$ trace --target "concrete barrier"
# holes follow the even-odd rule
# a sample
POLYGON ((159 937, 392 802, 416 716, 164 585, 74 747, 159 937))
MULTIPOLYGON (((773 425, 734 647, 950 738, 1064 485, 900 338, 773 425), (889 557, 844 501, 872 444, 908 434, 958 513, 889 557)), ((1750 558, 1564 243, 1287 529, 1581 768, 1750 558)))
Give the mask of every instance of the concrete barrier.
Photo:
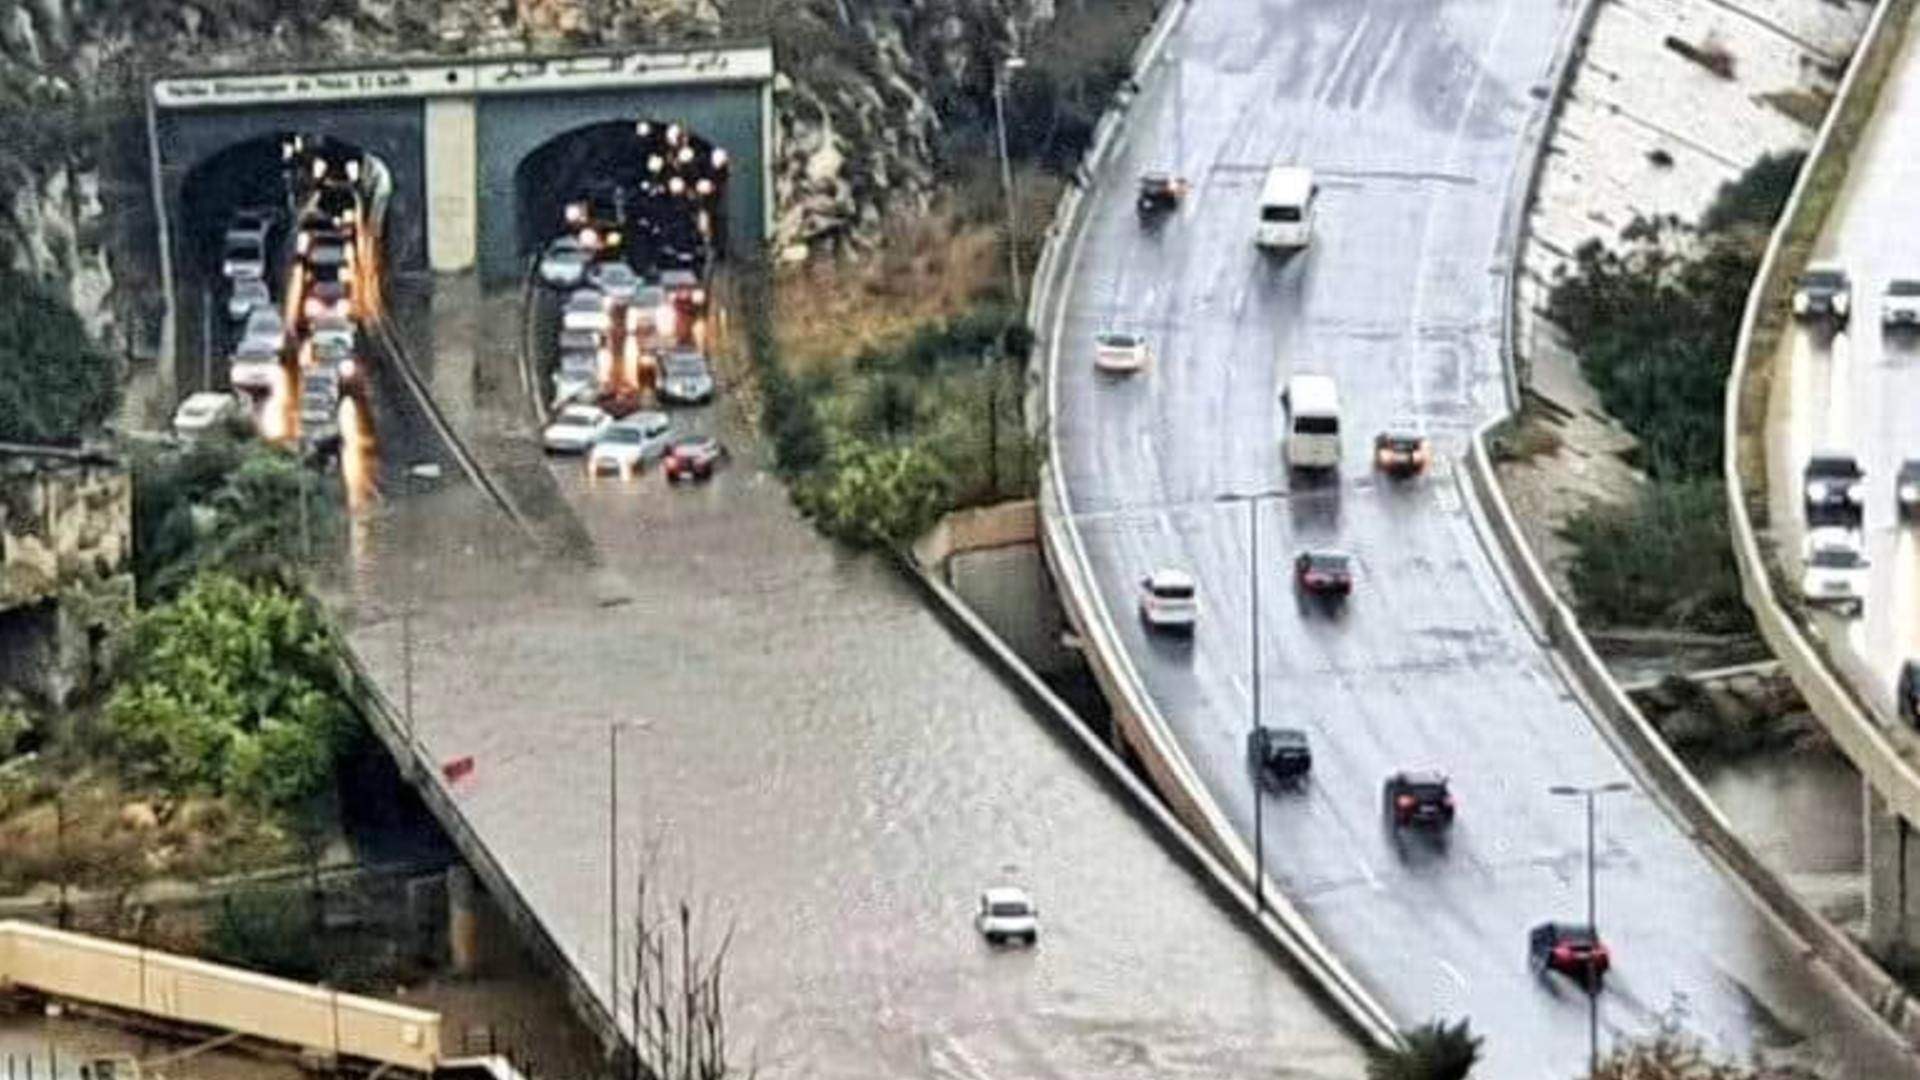
POLYGON ((1781 601, 1755 531, 1749 498, 1764 498, 1766 401, 1753 380, 1757 363, 1772 364, 1774 356, 1756 357, 1758 331, 1768 311, 1782 303, 1790 279, 1798 269, 1788 251, 1787 237, 1796 231, 1818 231, 1805 197, 1823 159, 1851 149, 1833 145, 1841 116, 1863 93, 1858 77, 1875 50, 1889 47, 1896 7, 1902 19, 1910 18, 1914 0, 1879 0, 1770 241, 1746 303, 1726 397, 1724 474, 1735 557, 1745 600, 1764 638, 1835 743, 1892 809, 1910 823, 1920 824, 1920 774, 1891 739, 1872 709, 1840 678, 1781 601))
POLYGON ((299 983, 152 949, 146 949, 17 921, 0 921, 0 985, 28 988, 41 993, 194 1026, 233 1032, 296 1048, 431 1073, 440 1061, 441 1017, 436 1013, 299 983))

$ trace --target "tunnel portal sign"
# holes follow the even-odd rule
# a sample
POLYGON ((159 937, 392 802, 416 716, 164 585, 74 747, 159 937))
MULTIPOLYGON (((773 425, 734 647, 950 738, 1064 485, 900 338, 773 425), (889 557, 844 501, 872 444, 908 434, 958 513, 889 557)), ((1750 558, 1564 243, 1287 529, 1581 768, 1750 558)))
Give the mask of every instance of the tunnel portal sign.
POLYGON ((514 94, 668 84, 760 82, 773 77, 772 52, 767 46, 735 47, 689 50, 648 50, 619 53, 495 60, 454 61, 440 64, 268 73, 225 73, 162 78, 153 83, 153 102, 164 109, 459 95, 514 94))

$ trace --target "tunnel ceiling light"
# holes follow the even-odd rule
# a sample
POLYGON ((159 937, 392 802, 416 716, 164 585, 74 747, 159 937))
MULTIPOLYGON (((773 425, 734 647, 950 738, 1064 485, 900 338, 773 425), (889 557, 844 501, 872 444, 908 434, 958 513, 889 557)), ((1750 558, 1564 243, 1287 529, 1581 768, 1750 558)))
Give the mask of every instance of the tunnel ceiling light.
POLYGON ((328 163, 323 159, 316 159, 314 162, 314 175, 316 179, 324 178, 328 169, 328 163))
POLYGON ((711 156, 712 166, 716 169, 722 169, 726 167, 728 159, 727 153, 725 149, 716 147, 712 152, 711 156))
POLYGON ((647 163, 647 168, 650 173, 656 173, 660 172, 664 165, 664 161, 662 157, 656 153, 648 156, 647 163))
POLYGON ((714 186, 712 181, 706 177, 702 177, 695 183, 695 190, 702 196, 709 196, 713 194, 714 190, 714 186))
POLYGON ((610 247, 616 247, 620 245, 623 236, 617 231, 607 233, 605 244, 610 247))
POLYGON ((642 120, 636 124, 636 134, 643 139, 652 136, 652 125, 650 121, 642 120))
POLYGON ((694 159, 695 155, 695 150, 691 145, 682 146, 678 154, 678 160, 683 164, 691 163, 694 159))
POLYGON ((360 162, 357 160, 350 160, 346 163, 345 170, 347 178, 351 181, 357 182, 360 175, 360 162))
POLYGON ((685 188, 685 182, 680 176, 674 176, 669 179, 668 184, 669 191, 675 195, 681 194, 685 188))
POLYGON ((666 136, 667 142, 671 145, 678 145, 681 141, 685 134, 679 124, 675 123, 669 125, 666 131, 666 136))

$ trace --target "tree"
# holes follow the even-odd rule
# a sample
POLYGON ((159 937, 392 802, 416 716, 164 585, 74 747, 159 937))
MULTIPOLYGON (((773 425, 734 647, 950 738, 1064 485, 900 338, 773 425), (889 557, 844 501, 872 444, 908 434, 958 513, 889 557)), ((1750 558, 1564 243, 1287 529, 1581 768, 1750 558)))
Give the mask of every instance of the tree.
POLYGON ((1464 1019, 1450 1025, 1443 1020, 1436 1020, 1402 1033, 1403 1045, 1395 1048, 1368 1048, 1368 1080, 1465 1080, 1478 1060, 1483 1039, 1469 1033, 1469 1020, 1464 1019))
POLYGON ((226 574, 202 573, 175 600, 141 614, 131 633, 124 677, 107 704, 106 717, 131 773, 178 790, 196 790, 238 797, 287 815, 297 812, 326 787, 351 730, 337 641, 309 601, 270 582, 251 584, 226 574))
POLYGON ((335 505, 320 477, 300 465, 290 452, 271 447, 216 439, 197 444, 182 452, 142 453, 133 460, 135 572, 143 602, 166 598, 202 570, 223 570, 247 579, 291 580, 317 538, 331 535, 335 505))
POLYGON ((1700 227, 1704 232, 1720 232, 1744 225, 1770 230, 1784 208, 1806 157, 1804 151, 1796 151, 1764 154, 1739 177, 1722 185, 1713 203, 1701 218, 1700 227))
POLYGON ((0 441, 43 443, 72 443, 107 419, 118 406, 116 362, 92 342, 75 311, 16 270, 0 269, 0 441))
POLYGON ((803 510, 813 516, 824 531, 858 546, 900 547, 911 542, 934 523, 948 504, 952 482, 942 465, 916 447, 881 447, 855 439, 842 443, 831 456, 825 478, 799 489, 798 499, 803 510))

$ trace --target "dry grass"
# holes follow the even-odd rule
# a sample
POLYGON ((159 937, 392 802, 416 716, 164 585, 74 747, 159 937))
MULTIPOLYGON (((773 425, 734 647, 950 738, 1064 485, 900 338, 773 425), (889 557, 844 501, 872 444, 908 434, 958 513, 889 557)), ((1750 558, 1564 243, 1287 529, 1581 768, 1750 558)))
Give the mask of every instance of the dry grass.
POLYGON ((112 890, 160 876, 191 880, 287 862, 296 855, 287 837, 256 814, 239 811, 224 802, 196 797, 171 801, 131 794, 110 777, 86 774, 62 780, 57 801, 50 785, 33 792, 16 792, 4 802, 0 823, 0 894, 17 894, 38 885, 57 883, 64 875, 73 887, 112 890))
POLYGON ((1001 246, 994 230, 981 226, 960 226, 951 214, 938 214, 893 225, 876 254, 857 262, 814 261, 780 270, 775 283, 780 355, 795 375, 837 372, 847 359, 870 347, 902 341, 920 325, 960 314, 1005 278, 1001 246))

